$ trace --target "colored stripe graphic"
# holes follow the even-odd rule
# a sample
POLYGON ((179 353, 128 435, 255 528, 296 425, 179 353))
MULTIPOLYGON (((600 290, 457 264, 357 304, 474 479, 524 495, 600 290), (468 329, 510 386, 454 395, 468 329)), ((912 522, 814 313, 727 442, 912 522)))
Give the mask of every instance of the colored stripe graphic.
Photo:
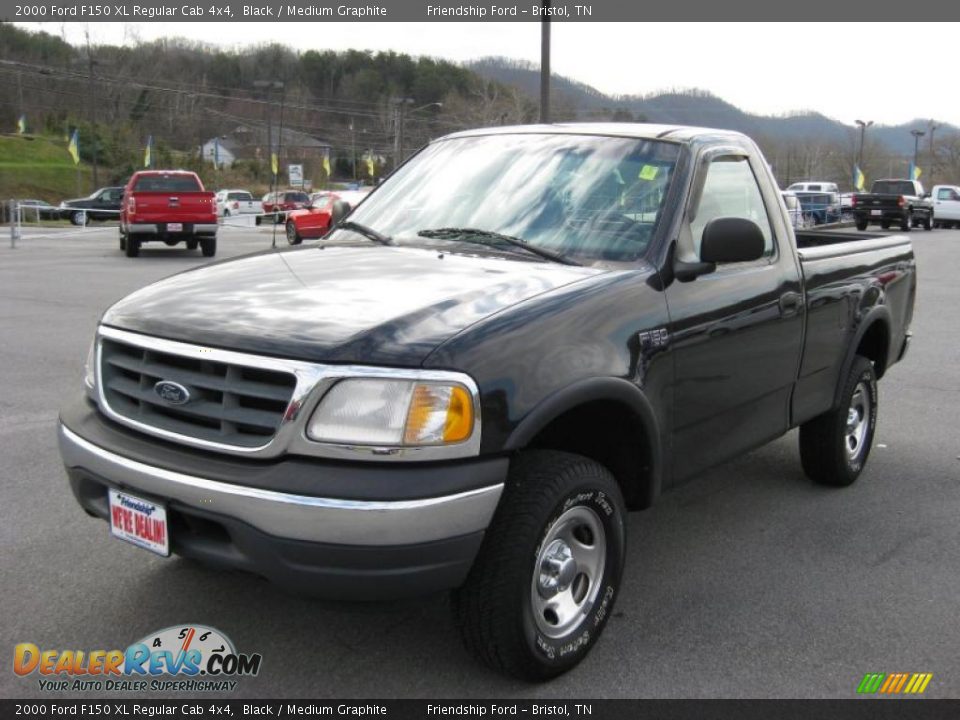
POLYGON ((857 688, 856 692, 862 694, 869 694, 878 693, 890 695, 897 694, 923 694, 933 677, 933 673, 866 673, 857 688))

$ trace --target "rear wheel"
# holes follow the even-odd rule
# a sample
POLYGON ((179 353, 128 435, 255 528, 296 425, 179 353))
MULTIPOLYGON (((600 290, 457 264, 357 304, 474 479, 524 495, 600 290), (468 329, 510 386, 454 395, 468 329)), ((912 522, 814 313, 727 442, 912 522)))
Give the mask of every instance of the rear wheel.
POLYGON ((867 230, 869 224, 866 219, 856 219, 856 226, 857 230, 862 231, 867 230))
POLYGON ((188 250, 196 250, 199 245, 199 240, 196 238, 191 238, 186 241, 186 246, 188 250))
POLYGON ((929 231, 933 229, 934 225, 932 214, 927 216, 923 222, 923 226, 925 230, 929 231))
POLYGON ((128 235, 125 244, 124 248, 126 256, 131 258, 139 256, 141 242, 139 238, 133 235, 128 235))
POLYGON ((911 228, 911 224, 913 219, 910 213, 908 213, 902 217, 900 223, 900 229, 903 231, 909 231, 911 228))
POLYGON ((881 228, 885 230, 889 229, 891 224, 889 220, 881 220, 881 228))
POLYGON ((286 225, 286 237, 289 245, 297 245, 302 242, 302 238, 299 234, 295 225, 292 221, 288 221, 286 225))
POLYGON ((84 226, 90 221, 86 212, 80 211, 73 211, 70 216, 70 221, 73 225, 78 226, 84 226))
POLYGON ((878 400, 876 377, 873 365, 866 357, 856 356, 845 381, 840 402, 837 408, 815 418, 802 425, 799 436, 801 459, 804 472, 812 479, 821 484, 835 486, 846 486, 852 484, 862 471, 870 452, 876 427, 878 400))
POLYGON ((125 233, 121 230, 119 236, 119 246, 121 251, 125 251, 127 244, 127 237, 125 233))
POLYGON ((216 253, 217 242, 216 235, 212 237, 204 237, 199 240, 200 244, 203 257, 213 257, 216 253))
POLYGON ((625 554, 625 509, 619 486, 608 470, 591 459, 558 451, 527 451, 512 461, 507 487, 467 581, 454 595, 454 610, 465 645, 488 666, 511 676, 528 680, 545 680, 570 670, 585 657, 602 632, 619 589, 625 554))

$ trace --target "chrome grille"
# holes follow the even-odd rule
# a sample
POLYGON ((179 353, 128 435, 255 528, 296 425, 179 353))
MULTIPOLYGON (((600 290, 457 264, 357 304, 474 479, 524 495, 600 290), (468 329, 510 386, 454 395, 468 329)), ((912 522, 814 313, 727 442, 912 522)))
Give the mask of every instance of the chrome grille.
POLYGON ((270 442, 276 433, 291 402, 296 384, 296 377, 293 373, 207 359, 200 354, 192 356, 144 347, 101 337, 101 378, 103 396, 113 412, 132 421, 167 432, 202 440, 245 448, 261 447, 270 442), (153 389, 161 381, 177 383, 189 392, 189 400, 182 404, 172 404, 153 389))

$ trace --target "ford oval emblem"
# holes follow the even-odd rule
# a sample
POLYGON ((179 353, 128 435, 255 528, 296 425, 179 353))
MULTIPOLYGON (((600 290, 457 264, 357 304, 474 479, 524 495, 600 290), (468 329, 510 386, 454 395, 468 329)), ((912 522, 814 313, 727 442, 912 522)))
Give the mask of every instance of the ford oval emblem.
POLYGON ((172 381, 162 380, 154 384, 154 392, 166 403, 172 405, 185 405, 191 398, 189 390, 181 384, 172 381))

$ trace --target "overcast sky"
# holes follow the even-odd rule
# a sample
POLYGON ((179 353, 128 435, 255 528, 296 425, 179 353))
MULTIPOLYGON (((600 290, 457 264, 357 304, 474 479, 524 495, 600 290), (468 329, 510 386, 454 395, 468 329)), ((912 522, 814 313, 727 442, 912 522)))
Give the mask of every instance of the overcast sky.
MULTIPOLYGON (((960 105, 955 91, 957 23, 914 24, 907 33, 901 23, 749 23, 733 24, 699 23, 557 23, 553 25, 553 71, 613 94, 647 94, 664 89, 701 87, 751 113, 780 114, 798 110, 815 110, 852 126, 855 119, 873 120, 880 124, 898 124, 915 118, 934 119, 960 125, 960 105)), ((119 44, 175 36, 237 49, 274 40, 297 49, 389 49, 414 55, 427 55, 461 62, 494 55, 539 62, 539 23, 292 23, 286 22, 156 23, 93 23, 89 25, 93 42, 119 44)), ((83 41, 86 23, 17 23, 27 28, 42 28, 77 44, 83 41)))

